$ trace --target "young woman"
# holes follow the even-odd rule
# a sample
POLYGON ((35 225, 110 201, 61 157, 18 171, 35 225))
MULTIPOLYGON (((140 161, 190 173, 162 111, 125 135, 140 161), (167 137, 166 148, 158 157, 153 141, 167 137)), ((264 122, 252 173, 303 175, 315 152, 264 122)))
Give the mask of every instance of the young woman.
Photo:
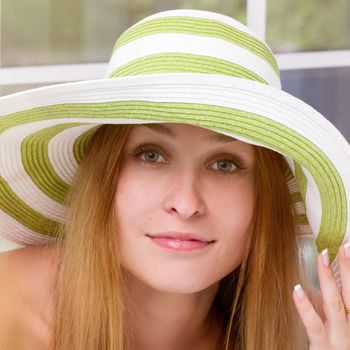
POLYGON ((350 345, 350 262, 347 244, 342 244, 349 233, 349 144, 325 118, 301 101, 280 90, 279 73, 275 59, 266 44, 247 28, 229 17, 209 12, 189 10, 175 10, 155 14, 135 24, 118 39, 110 63, 107 79, 50 86, 1 98, 0 141, 0 234, 28 247, 0 255, 0 345, 6 349, 172 350, 291 349, 348 349, 350 345), (317 262, 320 292, 308 282, 301 241, 306 237, 317 239, 319 254, 317 262))

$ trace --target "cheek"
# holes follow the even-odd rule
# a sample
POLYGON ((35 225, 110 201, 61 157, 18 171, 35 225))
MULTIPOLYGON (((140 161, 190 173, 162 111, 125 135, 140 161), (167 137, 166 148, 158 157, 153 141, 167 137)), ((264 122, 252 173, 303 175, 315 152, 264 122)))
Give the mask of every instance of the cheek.
POLYGON ((254 182, 252 177, 248 177, 236 181, 233 185, 220 188, 219 192, 214 196, 215 200, 211 202, 213 208, 218 208, 217 214, 220 218, 220 222, 224 223, 225 226, 236 225, 239 227, 244 227, 248 225, 253 215, 255 197, 254 182))
POLYGON ((117 211, 118 221, 122 226, 124 222, 132 221, 136 217, 143 213, 145 200, 149 195, 148 192, 149 192, 146 186, 142 186, 139 179, 134 181, 132 174, 128 177, 126 172, 120 176, 118 180, 118 184, 116 194, 116 205, 117 211))
POLYGON ((214 205, 216 206, 215 216, 214 220, 219 223, 219 236, 221 239, 223 244, 220 245, 220 251, 217 257, 223 264, 227 265, 227 272, 230 272, 242 262, 245 249, 250 233, 250 225, 254 211, 255 191, 254 192, 253 182, 242 181, 235 184, 230 191, 222 191, 220 199, 217 195, 214 205))
POLYGON ((142 220, 144 221, 149 219, 149 215, 153 212, 157 202, 158 203, 163 190, 158 181, 156 186, 155 184, 154 177, 148 176, 146 174, 137 172, 131 167, 127 167, 119 174, 116 195, 116 203, 118 222, 123 227, 127 225, 134 224, 142 220))

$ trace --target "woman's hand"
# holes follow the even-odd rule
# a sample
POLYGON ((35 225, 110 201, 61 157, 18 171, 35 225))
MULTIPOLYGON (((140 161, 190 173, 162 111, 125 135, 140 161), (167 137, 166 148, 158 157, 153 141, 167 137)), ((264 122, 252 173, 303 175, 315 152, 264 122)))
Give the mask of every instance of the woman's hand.
POLYGON ((309 350, 350 350, 350 313, 346 313, 345 308, 350 308, 350 243, 343 245, 338 249, 339 267, 342 287, 340 291, 336 284, 329 262, 328 251, 326 250, 319 254, 317 258, 317 267, 322 297, 322 302, 324 321, 316 311, 310 300, 306 295, 300 285, 295 286, 293 294, 294 301, 309 338, 310 345, 309 350), (345 249, 349 251, 346 255, 345 249))

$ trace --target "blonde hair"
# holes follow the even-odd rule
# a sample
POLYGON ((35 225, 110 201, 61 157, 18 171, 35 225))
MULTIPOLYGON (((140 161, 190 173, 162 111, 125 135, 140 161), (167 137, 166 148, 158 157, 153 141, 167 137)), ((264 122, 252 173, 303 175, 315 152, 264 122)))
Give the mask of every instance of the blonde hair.
POLYGON ((221 299, 222 311, 227 310, 229 320, 225 339, 226 343, 225 350, 238 349, 281 349, 290 350, 307 348, 307 336, 293 302, 292 295, 292 289, 294 285, 305 280, 304 274, 300 269, 298 248, 296 235, 295 212, 286 179, 289 172, 289 168, 284 158, 279 154, 265 148, 256 147, 256 172, 255 180, 256 194, 253 218, 251 222, 252 232, 246 247, 245 256, 238 271, 234 271, 232 276, 222 281, 224 293, 219 290, 218 294, 221 299), (231 289, 227 286, 231 282, 231 289))
MULTIPOLYGON (((114 210, 116 186, 122 148, 132 127, 128 125, 103 125, 92 137, 89 149, 79 168, 67 200, 68 212, 65 226, 61 228, 57 239, 58 266, 54 296, 55 304, 55 325, 51 346, 55 350, 132 350, 132 330, 128 329, 125 321, 127 312, 125 307, 128 294, 121 264, 116 230, 117 224, 114 210)), ((256 201, 251 234, 242 264, 221 281, 213 306, 221 313, 223 321, 221 349, 278 350, 282 348, 286 350, 302 349, 306 343, 306 335, 302 330, 291 296, 292 286, 303 280, 299 268, 293 209, 285 177, 286 163, 281 155, 263 148, 256 147, 256 201)))

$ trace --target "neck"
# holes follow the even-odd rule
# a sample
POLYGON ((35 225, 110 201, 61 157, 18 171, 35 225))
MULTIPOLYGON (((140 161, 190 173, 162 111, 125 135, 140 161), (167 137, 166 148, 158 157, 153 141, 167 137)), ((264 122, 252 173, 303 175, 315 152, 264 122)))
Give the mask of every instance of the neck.
POLYGON ((188 294, 182 293, 165 292, 156 290, 137 279, 129 276, 128 281, 127 324, 132 336, 133 342, 133 348, 140 350, 158 350, 162 349, 175 350, 179 349, 186 350, 212 350, 217 349, 217 344, 218 339, 222 334, 222 325, 220 316, 216 313, 213 307, 213 303, 219 284, 215 284, 200 292, 188 294))

